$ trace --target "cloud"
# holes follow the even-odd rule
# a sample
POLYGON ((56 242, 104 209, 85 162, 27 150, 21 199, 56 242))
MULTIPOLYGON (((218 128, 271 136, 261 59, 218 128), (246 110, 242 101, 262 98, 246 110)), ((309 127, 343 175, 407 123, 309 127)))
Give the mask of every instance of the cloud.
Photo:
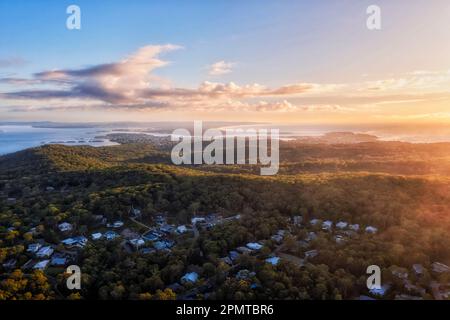
POLYGON ((11 57, 9 58, 0 58, 0 68, 1 68, 20 67, 26 64, 27 62, 23 59, 19 57, 11 57))
POLYGON ((156 69, 164 66, 169 63, 158 58, 160 54, 170 51, 180 49, 181 47, 169 44, 155 46, 151 45, 143 47, 125 59, 115 63, 102 64, 79 69, 71 69, 53 70, 35 73, 33 79, 1 79, 0 81, 12 83, 33 84, 39 83, 68 84, 72 84, 68 89, 58 90, 24 90, 16 92, 7 93, 6 96, 13 99, 48 99, 65 97, 68 98, 77 98, 94 99, 110 103, 120 103, 135 102, 138 98, 137 93, 144 89, 148 88, 157 83, 157 77, 153 76, 151 72, 156 69))
POLYGON ((219 61, 210 65, 209 68, 209 75, 213 76, 217 76, 227 74, 232 72, 232 69, 235 65, 235 63, 231 62, 225 62, 224 60, 220 60, 222 61, 219 61))
MULTIPOLYGON (((300 82, 271 87, 257 83, 241 84, 231 81, 227 83, 208 81, 204 81, 196 87, 174 87, 155 75, 154 70, 167 66, 169 62, 161 58, 165 53, 182 48, 173 44, 145 46, 119 61, 71 69, 46 70, 32 74, 31 78, 8 77, 0 78, 0 83, 7 84, 18 90, 0 93, 0 98, 10 100, 16 106, 10 108, 11 111, 30 110, 85 110, 89 109, 108 110, 191 110, 212 112, 217 111, 286 112, 316 111, 334 113, 338 112, 345 113, 361 110, 369 110, 373 113, 384 106, 430 101, 430 99, 449 99, 450 71, 418 71, 384 79, 351 83, 318 83, 300 82)), ((232 63, 220 61, 210 66, 215 75, 231 71, 232 63)))

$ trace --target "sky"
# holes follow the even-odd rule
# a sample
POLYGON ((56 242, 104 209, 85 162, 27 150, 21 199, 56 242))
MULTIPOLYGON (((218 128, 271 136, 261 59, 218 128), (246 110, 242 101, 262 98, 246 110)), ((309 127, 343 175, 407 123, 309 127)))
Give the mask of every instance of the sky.
POLYGON ((438 123, 450 124, 450 2, 446 0, 396 0, 336 0, 320 1, 274 0, 154 1, 128 0, 50 1, 6 0, 0 2, 0 121, 156 121, 181 120, 258 121, 296 123, 438 123), (67 7, 74 4, 81 9, 81 30, 70 30, 66 27, 67 7), (374 4, 380 8, 381 30, 368 30, 366 23, 368 18, 367 7, 374 4))

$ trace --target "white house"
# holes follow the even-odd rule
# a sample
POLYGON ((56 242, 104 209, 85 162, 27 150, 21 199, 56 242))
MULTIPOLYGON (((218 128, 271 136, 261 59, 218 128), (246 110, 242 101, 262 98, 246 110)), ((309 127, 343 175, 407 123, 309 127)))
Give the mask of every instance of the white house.
POLYGON ((312 219, 311 221, 310 219, 310 224, 314 226, 318 224, 320 221, 319 219, 312 219))
POLYGON ((350 223, 349 228, 354 231, 359 231, 359 227, 360 228, 359 224, 351 224, 350 223))
POLYGON ((348 225, 348 223, 343 221, 341 221, 337 223, 336 226, 337 228, 342 229, 346 228, 348 225))
POLYGON ((35 253, 43 246, 39 243, 33 243, 35 244, 30 244, 27 249, 27 252, 35 253))
POLYGON ((117 236, 118 238, 118 234, 116 232, 112 231, 109 231, 104 234, 104 235, 107 240, 114 240, 117 236))
POLYGON ((432 270, 437 273, 443 273, 450 272, 450 267, 442 263, 438 262, 434 262, 433 264, 432 262, 432 270))
POLYGON ((340 244, 345 242, 345 238, 341 235, 336 235, 335 238, 336 243, 339 244, 340 244))
POLYGON ((193 225, 194 225, 200 222, 206 222, 206 219, 203 217, 195 217, 191 219, 192 226, 193 225))
POLYGON ((365 229, 366 233, 369 233, 373 234, 377 233, 378 229, 375 227, 371 226, 367 226, 365 229))
POLYGON ((88 239, 86 237, 82 236, 76 236, 78 237, 68 238, 61 241, 64 245, 71 246, 84 247, 87 243, 88 239))
POLYGON ((91 234, 92 241, 93 240, 97 240, 101 239, 103 235, 101 234, 103 233, 97 232, 99 233, 95 233, 91 234))
POLYGON ((145 242, 144 240, 139 238, 137 238, 129 240, 129 243, 133 245, 136 248, 138 248, 146 243, 145 242))
POLYGON ((329 220, 325 221, 322 224, 322 229, 325 230, 331 230, 333 225, 333 222, 329 220))
POLYGON ((293 216, 292 219, 294 225, 300 225, 302 221, 302 216, 293 216))
POLYGON ((251 249, 252 250, 259 250, 264 246, 258 243, 251 242, 246 244, 247 248, 251 249))
POLYGON ((181 278, 181 282, 184 283, 188 282, 193 283, 197 282, 199 275, 195 272, 189 272, 191 273, 187 273, 181 278))
POLYGON ((182 234, 188 231, 185 225, 181 225, 177 227, 176 230, 177 233, 182 234))
POLYGON ((113 228, 119 228, 123 226, 125 224, 121 221, 117 221, 113 223, 113 228))
POLYGON ((46 257, 50 257, 53 254, 54 250, 52 247, 48 246, 44 247, 43 247, 37 252, 36 256, 42 258, 46 257))
POLYGON ((412 266, 414 270, 417 275, 422 275, 424 272, 424 267, 420 264, 415 264, 412 266))
POLYGON ((271 258, 267 258, 265 261, 270 264, 275 265, 277 265, 279 262, 280 258, 278 257, 269 257, 271 258))
POLYGON ((51 260, 44 260, 42 261, 41 261, 37 263, 33 266, 33 269, 38 270, 45 270, 50 261, 51 260))
POLYGON ((70 223, 64 222, 60 224, 59 223, 58 227, 61 232, 65 232, 73 230, 72 229, 72 225, 70 223))
POLYGON ((390 289, 390 285, 388 284, 384 284, 386 285, 383 285, 379 288, 373 288, 369 290, 370 293, 377 296, 384 296, 389 289, 390 289))
POLYGON ((305 252, 305 258, 313 258, 318 255, 318 250, 312 250, 305 252))

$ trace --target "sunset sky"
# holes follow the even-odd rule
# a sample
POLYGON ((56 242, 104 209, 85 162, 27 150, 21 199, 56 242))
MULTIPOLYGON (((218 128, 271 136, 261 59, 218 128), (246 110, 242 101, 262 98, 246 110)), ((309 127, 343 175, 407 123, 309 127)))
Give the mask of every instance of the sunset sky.
POLYGON ((17 0, 0 2, 0 121, 126 121, 197 120, 257 121, 312 123, 406 123, 431 122, 450 123, 450 0, 418 0, 398 1, 370 0, 291 1, 285 0, 143 1, 139 0, 39 1, 17 0), (382 29, 371 31, 366 28, 367 8, 371 3, 381 7, 382 29), (67 30, 66 25, 66 9, 71 3, 81 7, 81 30, 67 30))

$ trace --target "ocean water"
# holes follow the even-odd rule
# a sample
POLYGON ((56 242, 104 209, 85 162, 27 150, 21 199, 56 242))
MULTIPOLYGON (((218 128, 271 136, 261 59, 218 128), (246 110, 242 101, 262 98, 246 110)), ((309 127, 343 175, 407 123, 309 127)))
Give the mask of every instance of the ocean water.
POLYGON ((55 143, 69 145, 81 145, 102 146, 115 145, 118 144, 103 138, 99 139, 95 139, 96 136, 100 136, 109 133, 99 128, 37 128, 30 126, 17 126, 7 125, 5 126, 0 126, 0 155, 16 152, 25 149, 42 145, 55 143))
MULTIPOLYGON (((95 138, 112 133, 134 133, 147 134, 157 136, 168 136, 167 131, 163 133, 158 133, 156 128, 150 128, 147 126, 138 126, 134 128, 128 127, 125 130, 123 126, 114 127, 110 126, 105 127, 71 128, 40 128, 29 125, 0 125, 0 155, 16 152, 22 150, 47 144, 82 145, 88 145, 96 147, 103 146, 116 145, 118 144, 105 138, 95 138), (151 133, 145 131, 147 129, 154 129, 151 133)), ((280 129, 280 138, 285 139, 294 138, 300 136, 320 136, 328 132, 336 132, 349 131, 357 133, 364 133, 374 135, 383 141, 401 141, 415 143, 446 142, 450 142, 450 126, 438 127, 409 128, 401 127, 382 127, 378 126, 374 127, 360 126, 330 126, 282 124, 251 124, 249 125, 229 126, 221 128, 263 129, 280 129)))

